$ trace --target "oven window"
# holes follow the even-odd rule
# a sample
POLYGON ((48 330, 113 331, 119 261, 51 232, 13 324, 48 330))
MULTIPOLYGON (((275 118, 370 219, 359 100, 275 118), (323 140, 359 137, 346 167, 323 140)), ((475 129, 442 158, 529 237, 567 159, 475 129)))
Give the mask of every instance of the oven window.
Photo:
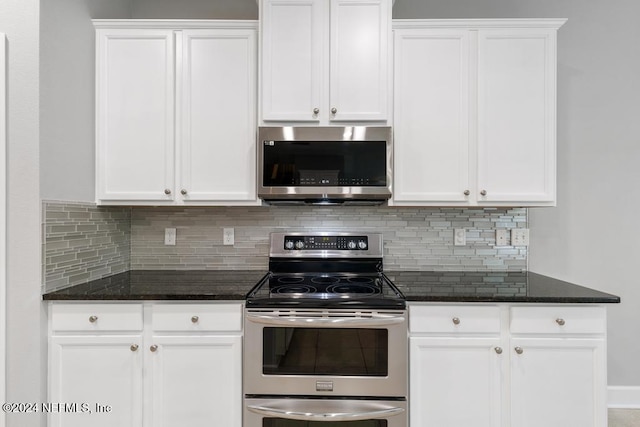
POLYGON ((343 376, 388 376, 388 329, 340 328, 299 328, 265 327, 263 331, 263 375, 320 375, 343 376))
POLYGON ((372 420, 350 421, 340 421, 334 422, 326 421, 306 421, 290 420, 275 418, 265 418, 263 420, 262 427, 320 427, 324 426, 331 427, 387 427, 388 424, 386 420, 372 420))

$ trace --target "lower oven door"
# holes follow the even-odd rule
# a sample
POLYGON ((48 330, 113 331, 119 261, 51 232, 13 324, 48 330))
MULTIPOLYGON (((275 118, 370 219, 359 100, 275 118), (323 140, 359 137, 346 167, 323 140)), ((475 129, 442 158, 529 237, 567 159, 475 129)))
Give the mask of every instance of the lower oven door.
POLYGON ((405 400, 382 400, 308 399, 282 398, 278 399, 268 398, 245 399, 244 427, 345 427, 407 427, 407 405, 405 400))
POLYGON ((333 396, 405 397, 407 393, 407 332, 406 311, 366 311, 281 310, 271 313, 266 311, 247 309, 245 318, 244 377, 244 393, 248 395, 333 396))

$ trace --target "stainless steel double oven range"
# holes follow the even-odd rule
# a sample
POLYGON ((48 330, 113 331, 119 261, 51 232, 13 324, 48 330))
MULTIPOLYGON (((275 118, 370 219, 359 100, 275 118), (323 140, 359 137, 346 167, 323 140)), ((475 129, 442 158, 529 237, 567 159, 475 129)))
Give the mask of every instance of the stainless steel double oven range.
POLYGON ((407 317, 404 297, 382 271, 383 242, 381 233, 317 233, 272 233, 271 238, 269 272, 247 295, 245 315, 244 380, 244 427, 407 427, 407 317))

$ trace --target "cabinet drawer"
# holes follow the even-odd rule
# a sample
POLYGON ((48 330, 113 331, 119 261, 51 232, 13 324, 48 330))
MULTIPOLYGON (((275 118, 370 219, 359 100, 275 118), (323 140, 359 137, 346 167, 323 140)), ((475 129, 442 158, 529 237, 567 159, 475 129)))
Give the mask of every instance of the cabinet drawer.
POLYGON ((157 304, 152 307, 152 327, 154 331, 190 331, 242 331, 242 304, 157 304))
POLYGON ((412 333, 458 333, 462 334, 469 333, 500 333, 500 308, 495 306, 410 306, 409 326, 412 333))
POLYGON ((51 304, 51 322, 53 331, 141 331, 143 327, 143 310, 142 305, 138 304, 51 304))
POLYGON ((533 334, 604 334, 606 331, 606 313, 604 307, 584 306, 586 307, 564 306, 550 306, 546 307, 511 307, 511 320, 510 329, 512 333, 533 334))

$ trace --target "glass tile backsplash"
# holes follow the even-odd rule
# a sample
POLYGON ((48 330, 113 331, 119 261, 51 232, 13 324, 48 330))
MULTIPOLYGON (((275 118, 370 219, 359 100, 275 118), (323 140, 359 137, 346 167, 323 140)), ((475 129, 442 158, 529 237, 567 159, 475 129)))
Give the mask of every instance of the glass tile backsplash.
POLYGON ((384 236, 384 270, 479 271, 524 271, 527 267, 527 247, 495 246, 495 233, 497 229, 527 228, 527 212, 526 208, 415 208, 369 207, 192 207, 184 208, 162 207, 99 207, 89 204, 44 201, 43 206, 43 274, 45 290, 50 291, 130 269, 188 270, 207 269, 230 270, 266 270, 268 265, 269 233, 276 231, 361 231, 382 232, 384 236), (176 246, 164 245, 164 228, 176 228, 176 246), (234 228, 235 243, 232 247, 223 245, 223 228, 234 228), (454 246, 454 229, 466 229, 466 245, 454 246))

